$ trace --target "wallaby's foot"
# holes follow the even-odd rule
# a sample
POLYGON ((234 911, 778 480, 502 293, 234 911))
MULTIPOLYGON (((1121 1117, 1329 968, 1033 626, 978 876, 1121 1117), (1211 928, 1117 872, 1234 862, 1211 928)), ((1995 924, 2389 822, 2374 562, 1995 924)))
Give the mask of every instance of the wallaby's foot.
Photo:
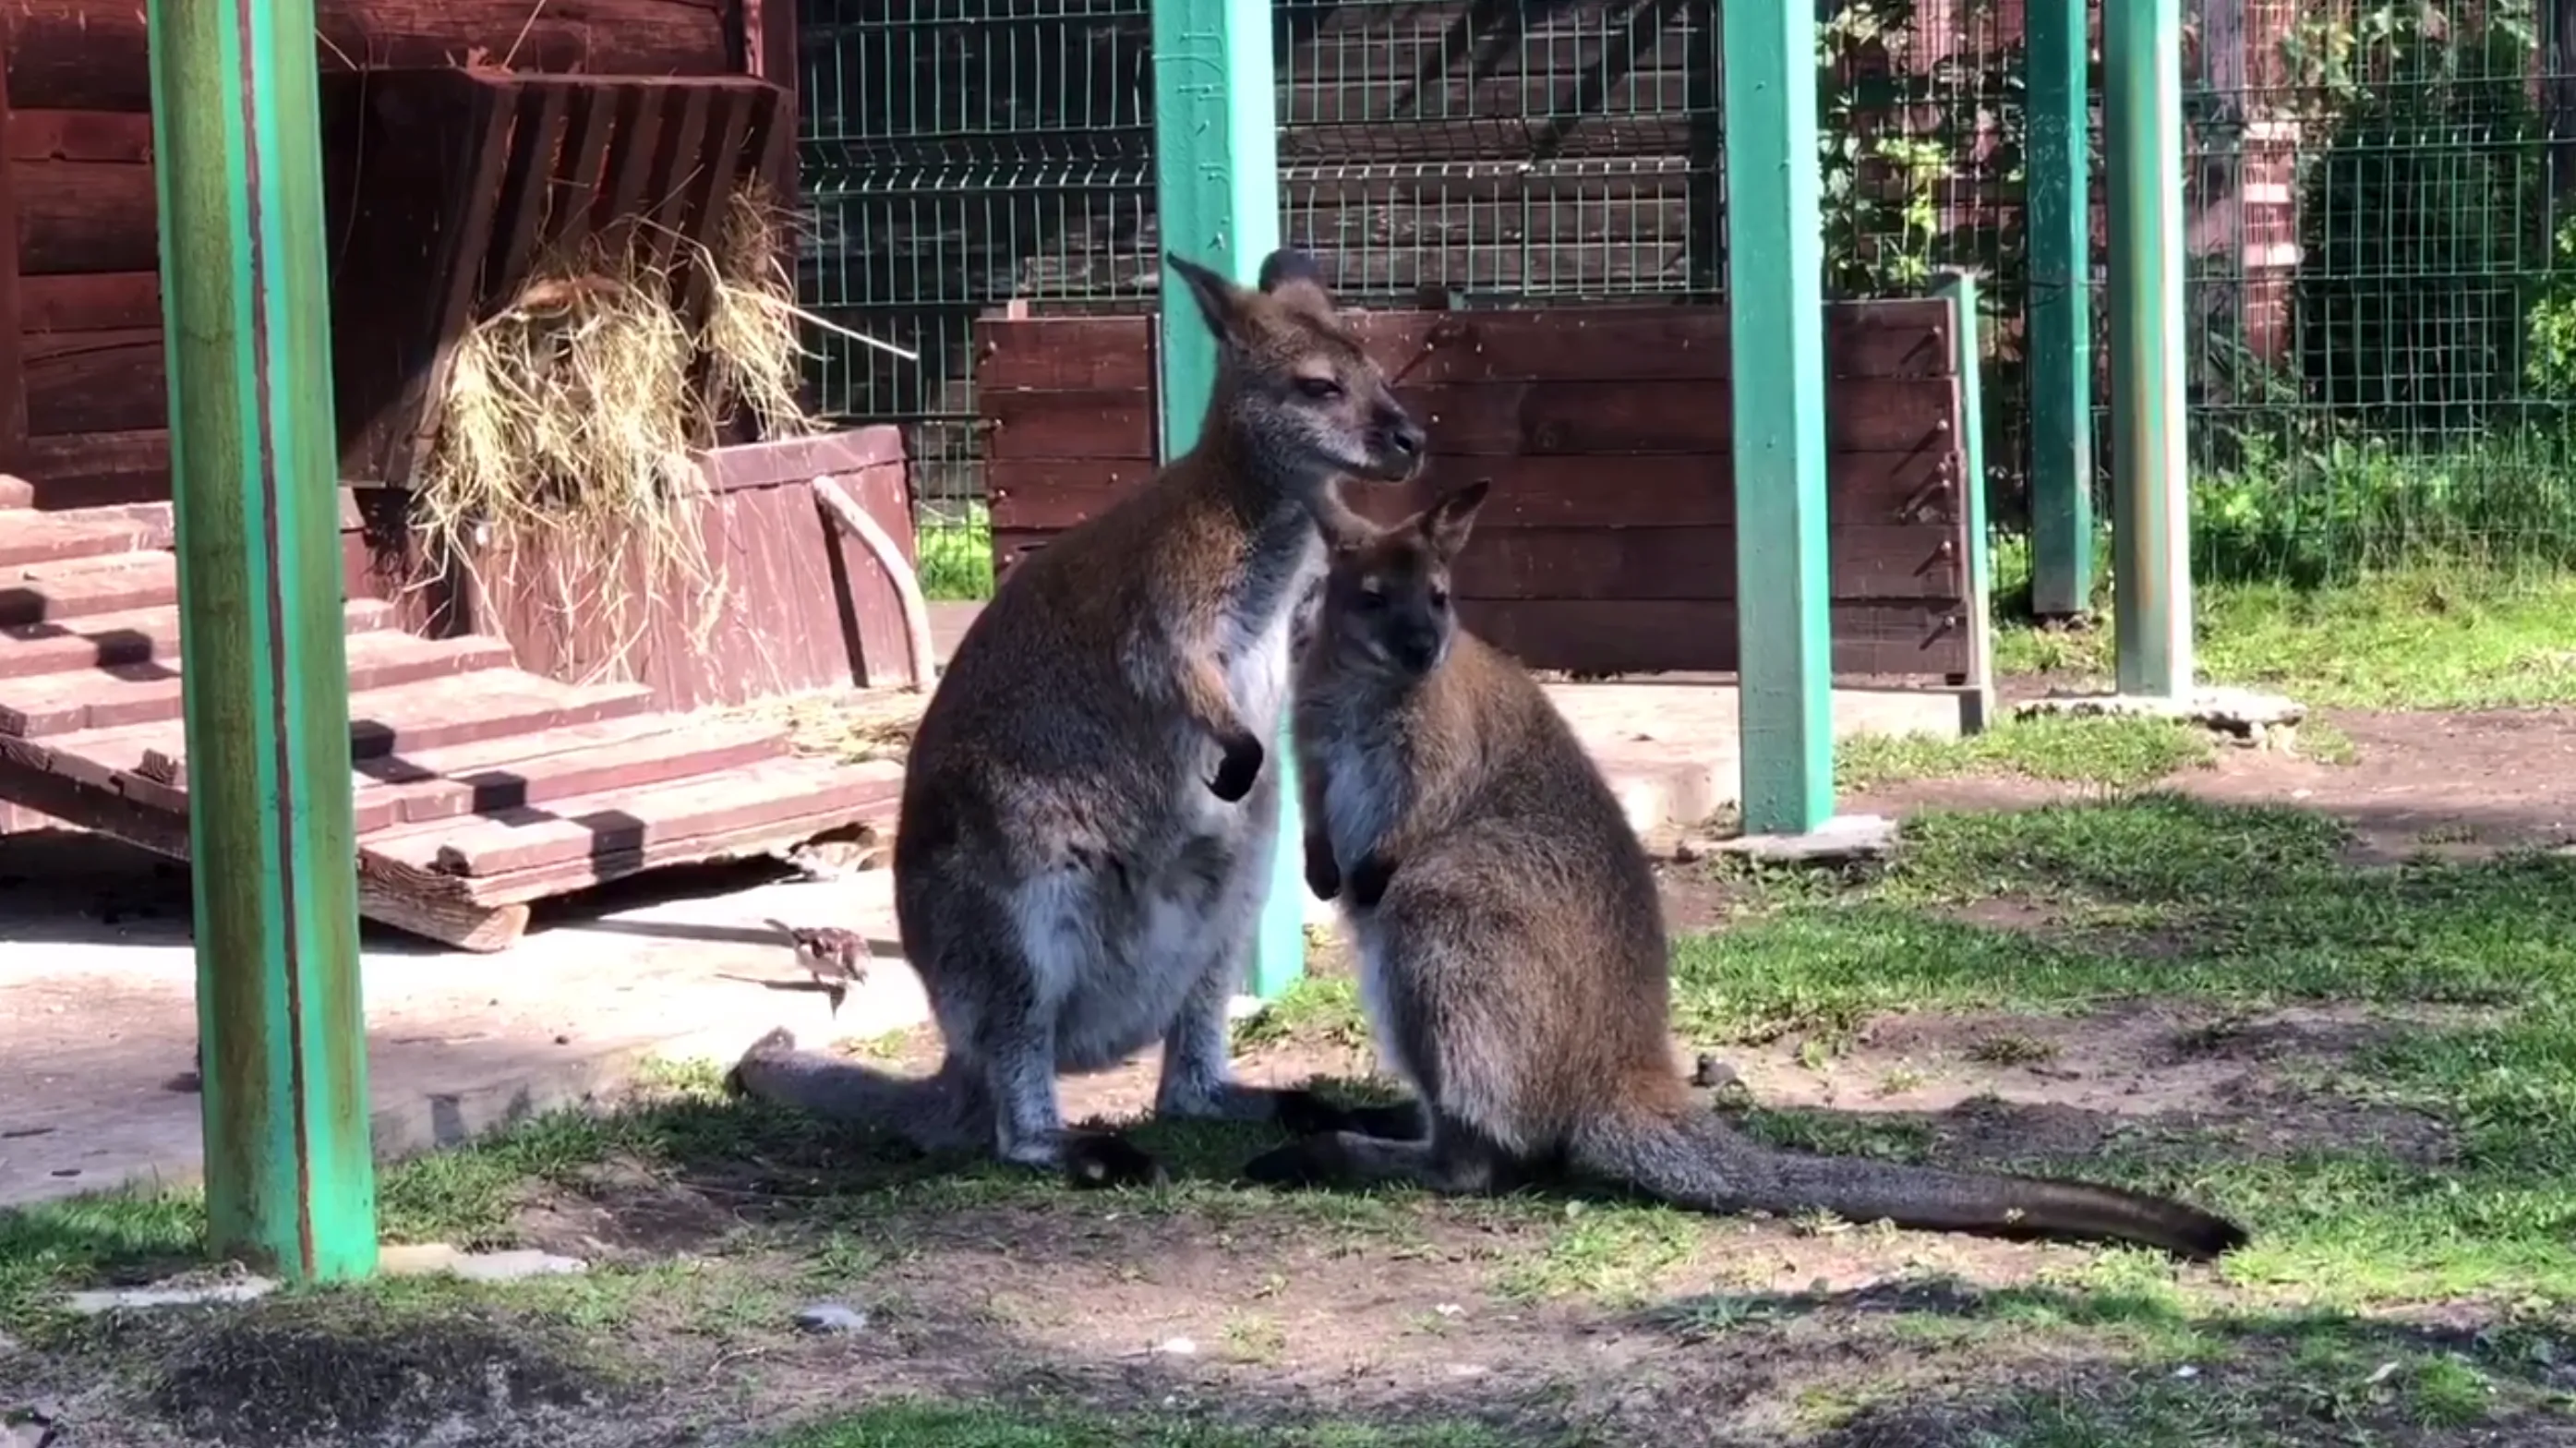
POLYGON ((1304 1190, 1331 1185, 1347 1174, 1337 1131, 1304 1136, 1255 1157, 1242 1168, 1242 1178, 1253 1184, 1284 1190, 1304 1190))
POLYGON ((1158 1118, 1239 1123, 1267 1123, 1285 1120, 1293 1108, 1287 1098, 1307 1095, 1302 1091, 1245 1085, 1229 1079, 1211 1079, 1180 1074, 1167 1074, 1158 1092, 1155 1111, 1158 1118))
POLYGON ((1343 879, 1343 887, 1349 898, 1349 905, 1359 909, 1374 909, 1381 901, 1390 883, 1395 867, 1394 862, 1379 854, 1372 853, 1355 864, 1343 879))
POLYGON ((1168 1184, 1168 1174, 1158 1159, 1119 1135, 1104 1132, 1070 1134, 1063 1143, 1062 1164, 1068 1183, 1079 1190, 1119 1187, 1158 1187, 1168 1184))
POLYGON ((1232 803, 1241 801, 1250 793, 1263 765, 1266 751, 1260 741, 1247 732, 1219 741, 1222 753, 1218 769, 1209 786, 1213 794, 1222 802, 1232 803))
POLYGON ((1490 1151, 1450 1138, 1386 1139, 1341 1132, 1305 1137, 1255 1158, 1244 1167, 1242 1175, 1253 1183, 1285 1189, 1406 1185, 1442 1194, 1469 1195, 1495 1191, 1505 1183, 1502 1164, 1490 1151))
POLYGON ((743 1065, 757 1058, 791 1054, 797 1049, 795 1036, 789 1028, 779 1027, 765 1034, 748 1047, 722 1079, 721 1088, 728 1098, 741 1099, 749 1094, 741 1073, 743 1065))
POLYGON ((1418 1139, 1427 1133, 1427 1124, 1417 1102, 1351 1107, 1339 1106, 1307 1088, 1280 1092, 1278 1124, 1291 1135, 1303 1137, 1342 1132, 1371 1137, 1400 1140, 1418 1139))

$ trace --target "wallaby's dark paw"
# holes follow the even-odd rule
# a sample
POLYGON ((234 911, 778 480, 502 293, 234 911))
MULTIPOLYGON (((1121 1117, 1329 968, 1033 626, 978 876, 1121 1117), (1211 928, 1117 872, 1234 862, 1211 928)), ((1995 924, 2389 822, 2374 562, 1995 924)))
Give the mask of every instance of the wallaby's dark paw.
POLYGON ((1277 1125, 1290 1135, 1301 1137, 1326 1134, 1348 1129, 1350 1113, 1309 1090, 1298 1088, 1282 1091, 1277 1098, 1277 1125))
POLYGON ((1343 887, 1340 874, 1333 859, 1329 842, 1319 834, 1308 834, 1304 840, 1305 878, 1311 892, 1318 900, 1333 901, 1343 887))
POLYGON ((1080 1190, 1122 1187, 1158 1187, 1168 1184, 1168 1174, 1159 1160, 1119 1135, 1104 1134, 1075 1136, 1066 1143, 1062 1164, 1069 1184, 1080 1190))
POLYGON ((1357 863, 1344 877, 1343 886, 1349 904, 1360 909, 1374 909, 1380 902, 1390 884, 1395 865, 1383 855, 1372 853, 1357 863))
POLYGON ((1254 1158, 1242 1170, 1241 1176, 1249 1183, 1285 1190, 1309 1189, 1329 1185, 1338 1175, 1338 1139, 1332 1135, 1307 1136, 1254 1158))
POLYGON ((1229 803, 1239 802, 1251 792, 1267 754, 1261 742, 1247 732, 1221 741, 1222 753, 1218 769, 1209 787, 1218 800, 1229 803))

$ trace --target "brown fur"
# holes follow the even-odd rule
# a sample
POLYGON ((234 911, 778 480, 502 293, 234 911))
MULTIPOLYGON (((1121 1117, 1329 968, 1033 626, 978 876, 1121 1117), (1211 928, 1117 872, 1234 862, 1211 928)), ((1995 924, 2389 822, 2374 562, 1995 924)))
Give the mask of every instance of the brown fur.
POLYGON ((1694 1099, 1670 1056, 1668 945, 1652 868, 1598 768, 1537 684, 1517 664, 1459 628, 1447 602, 1449 571, 1486 493, 1482 482, 1451 493, 1416 518, 1383 533, 1345 512, 1331 515, 1338 540, 1294 706, 1310 888, 1341 903, 1362 955, 1363 994, 1382 1053, 1419 1095, 1405 1107, 1316 1114, 1293 1124, 1316 1132, 1250 1164, 1252 1178, 1278 1183, 1401 1181, 1448 1191, 1483 1191, 1567 1169, 1708 1211, 1832 1211, 1848 1219, 1941 1229, 2135 1240, 2193 1256, 2212 1256, 2246 1239, 2235 1224, 2167 1199, 2095 1185, 1778 1151, 1740 1135, 1694 1099))
POLYGON ((1164 1115, 1269 1120, 1281 1097, 1231 1080, 1226 1011, 1250 952, 1277 831, 1279 776, 1267 753, 1285 731, 1292 615, 1324 567, 1315 509, 1340 477, 1402 482, 1419 468, 1425 438, 1338 317, 1311 264, 1284 251, 1269 259, 1254 290, 1172 257, 1219 344, 1219 371, 1198 445, 1131 494, 1015 566, 961 643, 918 728, 908 760, 893 867, 902 938, 947 1042, 947 1061, 929 1081, 901 1081, 838 1058, 797 1051, 781 1032, 755 1046, 734 1072, 744 1091, 836 1116, 891 1125, 925 1146, 979 1147, 1018 1163, 1068 1168, 1078 1183, 1152 1179, 1156 1165, 1117 1138, 1065 1132, 1057 1109, 1057 1074, 1100 1070, 1158 1042, 1164 1058, 1157 1108, 1164 1115))

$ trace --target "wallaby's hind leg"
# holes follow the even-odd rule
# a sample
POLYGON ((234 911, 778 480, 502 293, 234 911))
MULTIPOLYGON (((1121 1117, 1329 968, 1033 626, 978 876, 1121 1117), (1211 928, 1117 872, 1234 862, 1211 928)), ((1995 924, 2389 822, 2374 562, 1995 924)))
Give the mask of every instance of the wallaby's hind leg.
POLYGON ((1501 1154, 1468 1130, 1435 1122, 1429 1135, 1413 1140, 1396 1140, 1345 1132, 1305 1137, 1256 1158, 1243 1169, 1248 1180, 1271 1186, 1361 1188, 1378 1185, 1408 1185, 1448 1195, 1478 1195, 1506 1187, 1508 1174, 1501 1154))
POLYGON ((1295 1119, 1319 1109, 1307 1091, 1245 1085, 1234 1078, 1231 1060, 1231 1024, 1227 1013, 1236 983, 1231 960, 1222 960, 1198 979, 1166 1035, 1155 1112, 1166 1118, 1259 1122, 1295 1119))
POLYGON ((1415 1141, 1429 1135, 1429 1116, 1419 1101, 1411 1099, 1380 1105, 1349 1107, 1333 1104, 1308 1089, 1289 1093, 1281 1106, 1280 1125, 1293 1135, 1304 1136, 1344 1133, 1398 1141, 1415 1141))

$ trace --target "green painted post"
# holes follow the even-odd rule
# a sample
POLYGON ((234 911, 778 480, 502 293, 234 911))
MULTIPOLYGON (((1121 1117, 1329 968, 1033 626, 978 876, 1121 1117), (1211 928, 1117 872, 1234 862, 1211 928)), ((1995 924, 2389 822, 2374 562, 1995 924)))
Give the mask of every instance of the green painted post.
POLYGON ((1961 732, 1980 732, 1992 723, 1993 696, 1991 592, 1992 588, 1991 546, 1985 498, 1986 458, 1983 442, 1982 367, 1978 289, 1973 273, 1957 271, 1944 273, 1934 292, 1953 307, 1953 357, 1962 419, 1961 458, 1967 486, 1962 489, 1963 529, 1966 535, 1966 591, 1972 662, 1962 699, 1961 732))
POLYGON ((1811 5, 1742 3, 1723 6, 1725 194, 1732 368, 1743 826, 1748 833, 1803 833, 1826 822, 1834 805, 1828 557, 1815 24, 1811 5))
MULTIPOLYGON (((1264 0, 1156 0, 1152 7, 1157 203, 1162 245, 1249 285, 1280 238, 1272 7, 1264 0)), ((1302 977, 1305 951, 1301 824, 1292 747, 1284 725, 1266 766, 1278 771, 1283 794, 1278 847, 1256 941, 1250 983, 1254 995, 1274 999, 1302 977)), ((1194 445, 1216 369, 1215 343, 1201 325, 1183 282, 1164 267, 1161 293, 1160 386, 1164 456, 1177 457, 1194 445)))
POLYGON ((2193 673, 2185 436, 2182 173, 2179 0, 2125 0, 2106 9, 2104 38, 2113 457, 2115 621, 2118 687, 2122 693, 2175 697, 2192 689, 2193 673))
POLYGON ((151 0, 148 9, 179 568, 203 1078, 203 1132, 211 1248, 306 1282, 365 1276, 376 1268, 375 1196, 359 971, 348 705, 313 0, 151 0))
POLYGON ((2029 280, 2025 315, 2030 351, 2032 570, 2033 611, 2043 617, 2070 617, 2088 610, 2093 588, 2093 464, 2090 272, 2087 0, 2034 0, 2026 12, 2029 280))

